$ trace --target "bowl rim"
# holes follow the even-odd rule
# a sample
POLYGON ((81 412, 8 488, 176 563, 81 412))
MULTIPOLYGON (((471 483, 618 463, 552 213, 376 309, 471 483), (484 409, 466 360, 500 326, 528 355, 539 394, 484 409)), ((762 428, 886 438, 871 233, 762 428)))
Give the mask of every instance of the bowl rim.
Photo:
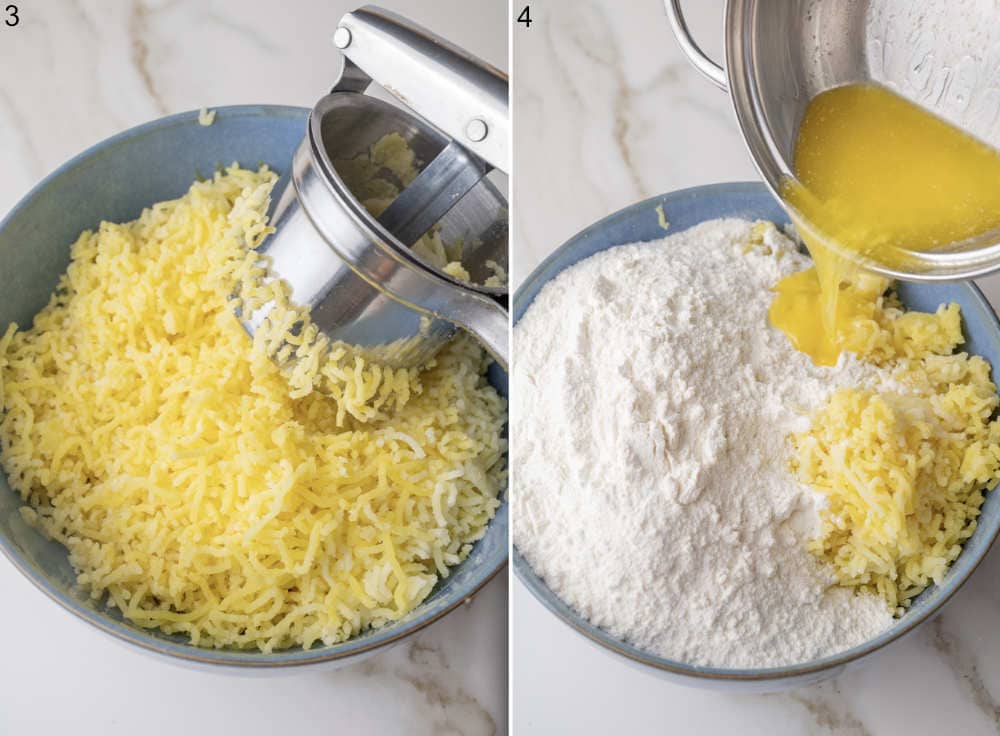
MULTIPOLYGON (((552 591, 517 548, 513 523, 510 531, 514 574, 543 606, 578 634, 607 651, 642 667, 684 678, 695 684, 734 682, 777 684, 784 681, 812 676, 842 668, 876 652, 902 638, 939 613, 977 570, 1000 535, 1000 517, 981 552, 961 576, 952 580, 933 604, 899 625, 855 647, 833 655, 793 665, 762 668, 730 668, 699 666, 658 656, 627 643, 588 621, 552 591)), ((575 250, 582 239, 591 236, 612 224, 681 200, 704 199, 734 196, 765 195, 781 206, 763 182, 744 181, 708 184, 681 189, 648 198, 611 213, 575 234, 538 264, 516 289, 511 311, 515 327, 531 303, 525 303, 528 289, 540 289, 570 265, 557 269, 557 263, 575 250)), ((971 281, 957 282, 956 286, 968 288, 972 299, 984 309, 994 331, 1000 333, 1000 319, 977 285, 971 281)), ((679 229, 663 233, 665 238, 683 231, 679 229)), ((600 249, 605 251, 619 244, 613 244, 600 249)), ((511 375, 512 391, 516 389, 511 375)))
MULTIPOLYGON (((0 534, 0 552, 26 578, 47 597, 75 616, 116 639, 151 653, 162 655, 177 664, 208 665, 220 669, 272 670, 333 662, 359 660, 378 649, 387 648, 433 624, 476 596, 509 562, 509 538, 505 553, 492 567, 484 566, 473 580, 470 588, 451 602, 432 611, 416 614, 417 609, 410 613, 411 619, 364 631, 371 634, 373 640, 361 642, 357 634, 342 642, 306 650, 299 648, 284 649, 265 654, 257 650, 197 647, 189 642, 158 638, 151 632, 129 626, 96 609, 89 608, 67 595, 31 565, 27 564, 4 536, 0 534)), ((93 144, 52 170, 25 194, 0 221, 0 232, 6 229, 15 217, 62 175, 80 166, 86 166, 91 158, 118 144, 169 128, 199 124, 200 110, 190 110, 154 119, 127 129, 93 144)), ((280 117, 302 119, 304 138, 309 108, 287 105, 246 104, 208 107, 217 114, 212 126, 222 123, 227 119, 280 117)), ((495 523, 496 516, 507 507, 508 489, 499 494, 501 504, 490 524, 495 523)), ((474 548, 466 559, 471 559, 477 553, 474 548)))

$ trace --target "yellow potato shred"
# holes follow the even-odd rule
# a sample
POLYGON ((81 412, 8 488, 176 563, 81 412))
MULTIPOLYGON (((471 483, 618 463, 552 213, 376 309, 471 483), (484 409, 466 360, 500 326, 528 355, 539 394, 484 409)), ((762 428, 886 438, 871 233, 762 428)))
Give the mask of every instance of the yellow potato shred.
POLYGON ((0 340, 0 451, 9 483, 25 500, 26 520, 67 547, 80 584, 139 626, 188 635, 195 645, 263 650, 340 642, 365 629, 397 620, 418 605, 485 533, 505 481, 504 401, 484 379, 489 360, 478 345, 466 337, 453 340, 424 371, 390 369, 369 363, 344 345, 324 343, 306 316, 289 304, 282 283, 259 279, 267 265, 254 250, 268 232, 265 214, 275 176, 265 168, 253 172, 234 166, 206 181, 194 183, 183 197, 148 207, 136 221, 85 231, 72 247, 71 262, 50 301, 25 332, 10 326, 0 340), (234 314, 270 296, 277 300, 274 324, 251 341, 234 314), (282 339, 299 357, 284 370, 269 358, 269 341, 282 339))
POLYGON ((833 566, 839 584, 881 596, 898 616, 929 583, 939 583, 975 529, 985 491, 1000 480, 1000 423, 993 416, 1000 402, 985 359, 954 350, 963 342, 959 305, 942 306, 935 314, 904 311, 895 295, 877 296, 888 285, 884 280, 874 286, 871 318, 859 321, 850 346, 861 358, 884 368, 893 378, 899 390, 840 389, 813 414, 809 430, 793 435, 793 467, 799 478, 824 497, 819 534, 811 543, 811 551, 821 560, 833 566))

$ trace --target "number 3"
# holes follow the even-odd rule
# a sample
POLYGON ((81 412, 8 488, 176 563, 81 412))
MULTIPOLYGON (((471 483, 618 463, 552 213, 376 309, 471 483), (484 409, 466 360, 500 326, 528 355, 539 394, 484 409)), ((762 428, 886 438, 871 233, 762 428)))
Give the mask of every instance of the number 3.
POLYGON ((8 14, 5 24, 9 27, 13 27, 19 25, 18 6, 10 4, 12 5, 6 5, 5 10, 8 14))

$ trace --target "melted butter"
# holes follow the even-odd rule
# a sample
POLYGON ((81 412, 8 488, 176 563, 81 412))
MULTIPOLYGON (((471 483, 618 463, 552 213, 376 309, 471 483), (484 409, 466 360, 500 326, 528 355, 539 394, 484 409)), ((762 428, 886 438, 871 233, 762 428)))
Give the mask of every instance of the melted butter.
POLYGON ((1000 153, 885 88, 869 85, 850 85, 827 90, 811 100, 801 124, 794 154, 795 181, 785 181, 781 194, 792 210, 795 223, 814 260, 815 268, 788 276, 775 287, 776 296, 770 308, 771 323, 789 336, 796 348, 810 355, 818 365, 834 365, 842 349, 850 349, 862 322, 870 318, 887 281, 864 272, 856 263, 865 258, 892 267, 901 265, 907 251, 931 251, 1000 227, 1000 153))

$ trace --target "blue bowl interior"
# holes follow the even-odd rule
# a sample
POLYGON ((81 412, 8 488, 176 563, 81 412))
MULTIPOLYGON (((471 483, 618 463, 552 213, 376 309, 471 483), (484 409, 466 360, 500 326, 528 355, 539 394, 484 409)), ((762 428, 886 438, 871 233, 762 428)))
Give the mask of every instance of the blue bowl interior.
MULTIPOLYGON (((579 233, 541 263, 516 292, 513 308, 516 325, 544 285, 561 271, 598 252, 618 245, 659 239, 712 219, 727 217, 787 223, 788 216, 762 183, 728 183, 691 188, 641 202, 619 211, 579 233), (665 233, 660 226, 656 206, 662 205, 670 229, 665 233)), ((976 532, 966 544, 963 552, 949 570, 941 586, 930 586, 914 602, 909 611, 881 636, 846 652, 821 660, 783 668, 746 670, 699 667, 655 656, 613 637, 589 623, 552 593, 514 546, 514 571, 541 603, 587 637, 630 658, 679 675, 736 680, 796 678, 844 664, 877 649, 906 633, 937 610, 960 586, 985 556, 1000 526, 1000 494, 988 492, 976 532)), ((897 283, 899 295, 909 309, 934 312, 940 304, 955 302, 961 306, 966 340, 963 350, 985 357, 993 366, 1000 366, 1000 322, 979 290, 972 283, 897 283)))
MULTIPOLYGON (((25 328, 45 304, 69 262, 69 248, 81 231, 96 227, 102 220, 125 221, 136 218, 146 205, 181 196, 196 178, 211 176, 216 169, 237 162, 247 168, 266 163, 279 173, 285 172, 306 128, 307 109, 281 106, 219 107, 213 126, 199 126, 197 113, 186 113, 154 121, 104 141, 65 164, 31 191, 0 225, 0 333, 13 321, 25 328)), ((112 634, 163 653, 197 661, 234 665, 288 665, 344 657, 370 650, 435 620, 479 589, 507 560, 508 510, 504 502, 485 535, 465 562, 452 570, 423 604, 397 624, 367 632, 337 646, 292 649, 267 655, 256 652, 203 649, 191 646, 183 636, 167 636, 133 626, 77 588, 65 548, 47 540, 23 522, 18 511, 22 503, 0 472, 0 548, 42 590, 70 610, 112 634)), ((489 381, 506 397, 508 375, 494 364, 489 373, 489 381)))

